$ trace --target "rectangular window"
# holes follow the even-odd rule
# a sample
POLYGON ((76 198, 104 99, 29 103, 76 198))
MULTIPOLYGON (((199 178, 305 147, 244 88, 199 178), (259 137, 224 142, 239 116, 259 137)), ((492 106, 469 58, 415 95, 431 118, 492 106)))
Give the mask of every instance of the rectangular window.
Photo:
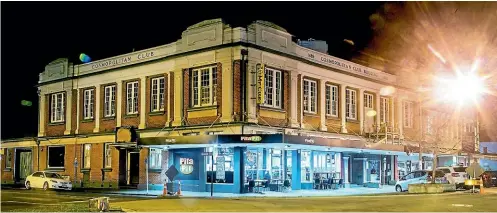
POLYGON ((357 96, 356 95, 356 91, 351 89, 346 89, 346 118, 349 119, 353 119, 353 120, 357 119, 356 112, 356 100, 357 96))
POLYGON ((301 182, 307 183, 312 182, 313 178, 313 173, 311 167, 311 152, 309 151, 301 151, 301 182))
POLYGON ((161 169, 162 165, 162 149, 150 148, 149 161, 149 168, 152 169, 161 169))
POLYGON ((131 82, 127 83, 127 100, 126 104, 127 114, 137 114, 138 112, 138 93, 139 95, 138 81, 134 81, 136 82, 131 82))
POLYGON ((48 168, 64 168, 64 164, 65 148, 64 146, 51 146, 47 148, 47 153, 48 161, 47 159, 48 164, 48 168))
POLYGON ((64 93, 56 93, 51 95, 51 121, 52 123, 57 122, 63 122, 64 120, 64 114, 65 110, 64 101, 64 93))
POLYGON ((336 117, 338 117, 338 87, 333 85, 326 85, 326 92, 325 96, 326 100, 326 115, 336 117))
POLYGON ((234 180, 234 148, 214 148, 210 147, 205 149, 206 152, 212 152, 214 160, 214 163, 209 155, 206 159, 206 168, 207 172, 206 177, 206 182, 211 184, 213 178, 214 183, 227 183, 232 184, 234 180), (217 166, 223 166, 222 161, 224 161, 224 175, 220 174, 217 174, 218 170, 217 166))
POLYGON ((107 144, 104 144, 104 167, 107 168, 111 168, 112 164, 111 161, 112 163, 112 148, 109 143, 105 143, 107 144))
POLYGON ((84 90, 83 105, 83 118, 86 119, 93 119, 94 113, 94 89, 86 89, 88 90, 84 90))
POLYGON ((380 122, 383 123, 388 123, 389 121, 389 99, 384 97, 381 97, 380 100, 380 122))
POLYGON ((217 82, 217 69, 216 65, 211 67, 201 68, 192 70, 192 78, 191 82, 192 86, 192 103, 193 107, 207 106, 214 105, 217 103, 215 98, 216 94, 217 82))
POLYGON ((367 108, 373 109, 374 108, 373 105, 373 96, 372 94, 364 93, 364 107, 367 108))
POLYGON ((90 168, 91 162, 90 163, 91 155, 91 144, 84 144, 83 147, 83 168, 90 168))
POLYGON ((4 149, 5 153, 5 168, 11 168, 12 166, 12 152, 8 149, 6 148, 4 149))
POLYGON ((159 78, 155 78, 151 79, 151 111, 153 112, 160 111, 164 111, 165 91, 165 78, 163 77, 157 77, 159 78))
POLYGON ((403 110, 404 120, 404 127, 411 128, 413 127, 413 103, 411 102, 404 102, 404 108, 403 106, 404 112, 403 110))
POLYGON ((111 117, 115 116, 116 96, 116 86, 114 85, 110 86, 108 86, 104 87, 104 116, 107 117, 111 117))
POLYGON ((304 87, 303 96, 304 112, 309 113, 316 113, 317 111, 317 85, 316 81, 304 79, 304 87))
POLYGON ((264 106, 276 108, 282 108, 282 81, 283 83, 282 75, 281 71, 276 70, 268 68, 265 68, 264 89, 265 87, 264 96, 264 106))

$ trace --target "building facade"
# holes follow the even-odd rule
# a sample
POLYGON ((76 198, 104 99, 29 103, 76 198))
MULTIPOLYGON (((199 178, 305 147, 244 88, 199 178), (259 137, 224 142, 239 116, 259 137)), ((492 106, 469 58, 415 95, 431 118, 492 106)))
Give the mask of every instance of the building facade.
MULTIPOLYGON (((353 184, 371 187, 392 183, 404 174, 417 169, 430 169, 433 155, 427 150, 419 149, 419 139, 428 125, 421 106, 422 97, 415 90, 418 80, 415 75, 393 75, 300 46, 292 41, 292 35, 282 28, 269 22, 257 21, 246 27, 231 27, 218 19, 202 21, 186 29, 178 41, 165 45, 83 64, 75 65, 65 59, 58 59, 47 65, 39 80, 39 130, 37 138, 2 141, 2 184, 20 182, 30 172, 40 170, 55 171, 74 181, 76 186, 103 188, 132 187, 144 188, 147 184, 152 188, 161 189, 167 178, 164 172, 173 165, 179 172, 173 181, 181 180, 184 191, 211 191, 209 183, 214 182, 214 192, 246 193, 249 180, 260 180, 269 177, 276 186, 286 181, 296 190, 313 188, 314 178, 318 176, 332 178, 347 185, 353 184), (212 157, 201 154, 212 153, 212 157)), ((462 143, 438 144, 455 152, 461 149, 462 143)), ((447 134, 461 135, 463 130, 455 124, 447 134)))

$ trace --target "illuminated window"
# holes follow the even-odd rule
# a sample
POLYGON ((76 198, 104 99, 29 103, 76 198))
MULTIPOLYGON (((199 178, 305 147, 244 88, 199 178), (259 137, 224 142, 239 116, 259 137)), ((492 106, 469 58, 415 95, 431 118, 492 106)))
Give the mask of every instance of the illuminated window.
POLYGON ((216 94, 217 84, 217 69, 216 65, 211 67, 206 67, 192 70, 192 81, 191 79, 192 88, 191 86, 192 92, 192 106, 195 107, 215 105, 217 102, 216 98, 217 92, 216 94))
POLYGON ((364 96, 364 107, 367 108, 373 109, 374 108, 373 105, 373 95, 371 94, 365 93, 364 96))
POLYGON ((316 81, 304 79, 303 98, 303 104, 304 112, 309 113, 316 113, 317 111, 317 83, 316 81))
POLYGON ((338 117, 338 87, 333 85, 326 85, 326 91, 325 95, 326 101, 326 115, 331 116, 338 117))
POLYGON ((136 82, 131 82, 127 83, 127 100, 126 104, 127 114, 137 114, 138 112, 138 93, 139 95, 138 88, 138 81, 134 81, 136 82))
POLYGON ((93 119, 94 113, 94 89, 86 89, 85 91, 84 89, 83 106, 83 118, 86 119, 93 119))
POLYGON ((111 147, 112 148, 109 143, 105 143, 107 144, 104 144, 104 164, 105 168, 111 168, 112 162, 111 164, 112 160, 112 151, 111 147))
POLYGON ((83 147, 84 147, 83 158, 83 168, 90 168, 91 164, 90 159, 91 161, 91 144, 84 144, 83 147))
POLYGON ((281 71, 276 70, 268 68, 265 68, 264 89, 264 106, 276 108, 281 108, 282 106, 282 75, 281 71))
POLYGON ((157 78, 153 78, 151 81, 151 111, 153 112, 160 111, 164 111, 165 100, 165 78, 163 77, 159 77, 157 78))
POLYGON ((150 148, 149 164, 149 168, 152 169, 161 169, 162 163, 162 150, 160 149, 150 148))
POLYGON ((110 85, 112 86, 108 86, 104 87, 104 116, 107 117, 111 117, 115 116, 116 96, 116 86, 114 85, 110 85))
POLYGON ((389 99, 384 97, 381 97, 380 100, 380 122, 383 123, 388 123, 389 121, 389 99))
POLYGON ((64 120, 64 115, 65 109, 64 102, 65 96, 64 98, 64 93, 57 93, 51 95, 51 122, 63 122, 64 120))
POLYGON ((356 91, 351 89, 346 89, 346 118, 349 119, 353 119, 353 120, 357 119, 356 108, 356 100, 357 96, 356 95, 356 91))

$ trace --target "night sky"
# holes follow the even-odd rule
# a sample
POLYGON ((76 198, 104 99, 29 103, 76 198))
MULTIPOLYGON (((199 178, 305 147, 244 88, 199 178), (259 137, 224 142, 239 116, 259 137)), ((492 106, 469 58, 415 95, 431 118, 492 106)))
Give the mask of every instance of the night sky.
POLYGON ((187 27, 207 19, 221 18, 232 27, 245 27, 256 20, 270 21, 284 28, 297 38, 304 40, 311 38, 328 41, 330 54, 339 57, 346 58, 350 56, 350 51, 342 40, 349 39, 355 42, 356 50, 360 50, 370 41, 372 34, 368 17, 381 6, 382 2, 235 2, 231 3, 225 2, 150 2, 146 3, 128 2, 73 2, 69 3, 57 2, 44 3, 40 2, 1 2, 1 123, 1 139, 37 136, 38 99, 36 86, 40 73, 44 71, 45 65, 58 58, 67 58, 75 64, 81 63, 78 58, 80 53, 87 53, 94 61, 117 55, 174 42, 181 38, 181 34, 187 27), (31 107, 21 106, 22 99, 34 102, 31 107))

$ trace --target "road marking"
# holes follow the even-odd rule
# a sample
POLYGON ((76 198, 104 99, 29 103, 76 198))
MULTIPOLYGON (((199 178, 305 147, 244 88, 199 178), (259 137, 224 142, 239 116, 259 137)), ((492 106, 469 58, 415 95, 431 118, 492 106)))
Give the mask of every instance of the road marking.
POLYGON ((16 203, 29 204, 36 205, 41 203, 33 203, 29 202, 17 201, 1 201, 1 203, 16 203))
POLYGON ((461 207, 473 207, 473 205, 463 204, 452 204, 452 206, 461 207))

